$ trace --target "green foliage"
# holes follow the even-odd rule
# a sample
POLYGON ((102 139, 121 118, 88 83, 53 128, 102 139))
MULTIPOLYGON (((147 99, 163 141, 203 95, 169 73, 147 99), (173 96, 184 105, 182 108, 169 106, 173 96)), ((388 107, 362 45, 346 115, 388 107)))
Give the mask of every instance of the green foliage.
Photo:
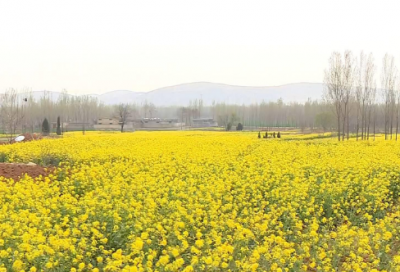
POLYGON ((324 112, 317 114, 315 117, 315 122, 316 126, 321 127, 322 127, 325 132, 329 127, 331 127, 333 124, 334 119, 332 114, 328 112, 324 112))
POLYGON ((230 121, 227 125, 226 130, 229 131, 230 131, 232 127, 232 123, 230 121))
POLYGON ((222 126, 224 126, 226 130, 229 130, 235 125, 239 123, 240 118, 235 114, 237 113, 230 113, 232 114, 225 113, 227 114, 218 115, 218 119, 217 117, 218 123, 222 126), (229 129, 228 128, 229 125, 229 129))
POLYGON ((234 124, 239 121, 239 117, 235 114, 237 113, 232 113, 230 117, 230 122, 234 124))
POLYGON ((61 135, 62 134, 61 131, 61 127, 60 118, 58 115, 57 122, 57 135, 61 135))
POLYGON ((240 123, 239 122, 236 128, 237 131, 242 131, 243 129, 243 125, 240 123))
POLYGON ((3 162, 8 162, 8 154, 4 153, 0 153, 0 162, 5 163, 3 162))
POLYGON ((50 128, 49 123, 47 119, 48 118, 45 118, 42 124, 42 134, 45 135, 49 135, 50 131, 50 128))

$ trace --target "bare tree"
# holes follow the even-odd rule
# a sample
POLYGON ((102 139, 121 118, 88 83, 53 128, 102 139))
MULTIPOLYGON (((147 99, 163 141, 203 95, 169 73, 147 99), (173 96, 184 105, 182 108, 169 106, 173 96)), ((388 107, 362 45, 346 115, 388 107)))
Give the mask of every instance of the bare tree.
POLYGON ((325 70, 325 74, 324 81, 326 88, 326 99, 334 105, 335 113, 336 114, 338 139, 340 142, 341 136, 341 123, 342 107, 342 103, 344 96, 343 81, 342 77, 343 77, 342 67, 343 67, 342 63, 341 54, 337 52, 333 52, 329 60, 329 66, 327 70, 325 70))
POLYGON ((61 114, 60 120, 61 124, 61 128, 62 134, 64 131, 64 121, 67 120, 68 120, 68 108, 70 101, 70 99, 67 90, 64 89, 59 97, 58 102, 58 114, 61 114))
POLYGON ((371 119, 371 106, 375 103, 376 89, 375 75, 376 69, 374 62, 374 59, 372 53, 369 55, 366 63, 364 81, 363 104, 363 105, 364 135, 364 140, 369 138, 369 130, 371 119), (368 117, 367 115, 368 112, 368 117))
POLYGON ((383 61, 381 77, 381 81, 382 95, 384 103, 384 126, 385 140, 389 139, 387 134, 392 133, 393 117, 393 113, 394 109, 393 105, 394 101, 393 101, 395 97, 394 92, 396 81, 396 67, 394 61, 394 57, 387 54, 384 55, 383 61))
POLYGON ((377 89, 375 81, 372 86, 369 90, 370 94, 369 92, 367 103, 368 116, 367 129, 367 135, 366 139, 369 140, 370 131, 371 117, 371 113, 373 113, 374 121, 374 141, 375 139, 375 135, 376 115, 376 104, 375 106, 376 95, 377 89))
MULTIPOLYGON (((395 111, 397 99, 396 94, 395 84, 394 82, 394 87, 390 92, 390 138, 392 141, 393 135, 393 128, 395 115, 395 111)), ((397 72, 395 72, 395 78, 394 80, 396 81, 397 72)))
POLYGON ((181 131, 183 128, 183 124, 187 122, 188 121, 183 118, 186 118, 187 112, 187 108, 185 107, 181 107, 179 108, 179 112, 178 114, 180 115, 181 131))
POLYGON ((122 104, 117 105, 115 109, 116 113, 120 120, 119 119, 121 126, 121 133, 124 132, 124 127, 131 113, 130 105, 128 104, 120 103, 122 104))
POLYGON ((34 133, 35 117, 35 104, 36 104, 34 100, 32 91, 30 90, 28 90, 25 94, 23 98, 23 104, 26 104, 25 109, 25 117, 26 115, 25 122, 25 126, 30 128, 31 133, 34 133))
POLYGON ((376 135, 376 108, 375 106, 373 107, 374 115, 373 113, 374 118, 373 125, 374 141, 375 141, 376 135))
POLYGON ((0 102, 1 108, 1 118, 2 124, 4 131, 7 136, 8 140, 11 142, 16 133, 18 127, 22 122, 24 118, 24 112, 23 114, 20 98, 17 91, 14 89, 9 89, 3 94, 2 94, 0 102))
POLYGON ((367 139, 369 131, 370 116, 371 112, 370 108, 372 103, 374 103, 375 98, 373 93, 374 89, 375 66, 374 61, 372 54, 369 55, 367 60, 365 54, 361 51, 358 70, 358 74, 356 90, 355 97, 356 98, 357 114, 356 137, 358 141, 358 136, 359 128, 361 128, 361 139, 363 140, 367 139))
POLYGON ((361 52, 359 61, 358 72, 358 77, 355 95, 356 105, 356 139, 358 142, 358 136, 360 125, 361 125, 361 138, 363 137, 363 128, 362 124, 363 124, 362 118, 363 98, 363 82, 364 70, 363 72, 364 66, 364 62, 365 56, 363 52, 361 52), (360 116, 361 118, 361 124, 360 123, 360 116))
POLYGON ((144 114, 144 118, 147 118, 147 113, 149 108, 149 104, 147 100, 145 100, 143 107, 144 114))
POLYGON ((395 89, 396 103, 395 109, 396 107, 396 138, 395 136, 396 141, 398 140, 399 122, 399 117, 400 99, 400 81, 398 81, 396 91, 395 89))
POLYGON ((149 103, 148 106, 148 111, 151 119, 152 118, 153 118, 154 113, 157 111, 156 108, 156 107, 153 103, 149 103))
POLYGON ((83 134, 85 134, 86 128, 86 124, 88 123, 90 111, 90 101, 91 103, 89 96, 85 95, 85 96, 80 97, 80 109, 82 124, 82 130, 83 134))
POLYGON ((355 60, 353 56, 351 51, 347 51, 344 53, 343 72, 343 94, 344 92, 343 100, 343 105, 342 109, 344 110, 343 115, 343 133, 342 140, 344 140, 344 135, 346 134, 348 140, 350 135, 350 128, 349 124, 350 118, 349 119, 351 108, 351 100, 353 97, 354 88, 355 72, 355 60), (344 126, 346 122, 346 127, 344 126))
POLYGON ((198 103, 198 114, 199 116, 197 117, 201 118, 201 116, 203 109, 204 105, 204 101, 203 101, 202 97, 201 97, 198 103))

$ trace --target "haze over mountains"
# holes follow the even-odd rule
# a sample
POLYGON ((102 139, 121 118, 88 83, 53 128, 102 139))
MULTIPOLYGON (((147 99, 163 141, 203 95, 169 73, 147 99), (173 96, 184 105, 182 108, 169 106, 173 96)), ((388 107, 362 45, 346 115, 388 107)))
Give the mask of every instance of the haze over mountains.
MULTIPOLYGON (((185 106, 197 99, 202 99, 205 105, 209 105, 214 102, 224 102, 230 104, 246 104, 275 101, 282 97, 284 102, 292 102, 305 103, 310 97, 313 101, 321 99, 323 91, 323 84, 319 83, 296 83, 279 86, 263 87, 237 86, 217 83, 198 82, 196 83, 189 83, 166 87, 147 92, 137 92, 126 90, 117 90, 98 95, 94 94, 90 96, 96 97, 102 102, 107 105, 123 103, 135 103, 140 104, 146 101, 153 103, 157 106, 185 106)), ((36 100, 43 96, 44 91, 34 91, 33 95, 36 100)), ((60 94, 59 92, 50 92, 50 96, 53 100, 57 100, 60 94)))

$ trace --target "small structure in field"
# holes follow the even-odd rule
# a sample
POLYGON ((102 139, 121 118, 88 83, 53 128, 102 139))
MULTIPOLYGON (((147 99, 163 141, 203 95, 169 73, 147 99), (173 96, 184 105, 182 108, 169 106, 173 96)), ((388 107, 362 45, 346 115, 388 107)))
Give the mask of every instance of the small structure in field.
POLYGON ((67 122, 69 123, 64 123, 64 130, 67 131, 79 131, 83 129, 84 128, 85 130, 89 130, 94 128, 93 124, 89 122, 67 122))
MULTIPOLYGON (((179 122, 178 119, 173 119, 175 118, 170 119, 152 118, 139 118, 137 119, 129 119, 125 122, 124 126, 124 130, 129 131, 133 131, 138 129, 149 130, 164 130, 162 129, 171 130, 177 130, 184 126, 184 124, 179 122)), ((114 117, 109 118, 104 118, 98 119, 94 127, 95 130, 121 130, 121 123, 119 119, 114 117)))
MULTIPOLYGON (((52 131, 56 131, 57 129, 57 122, 51 122, 51 129, 52 131)), ((61 128, 66 128, 68 125, 68 123, 64 122, 61 123, 61 128)))
POLYGON ((140 129, 168 129, 168 130, 172 129, 176 130, 186 125, 184 123, 180 123, 176 118, 165 119, 157 118, 140 118, 142 119, 137 119, 131 120, 132 123, 135 128, 140 129))
MULTIPOLYGON (((113 117, 109 117, 111 118, 99 118, 94 126, 94 129, 97 130, 121 130, 121 123, 119 119, 120 118, 113 117)), ((126 123, 124 129, 127 130, 129 130, 128 125, 127 127, 126 123)))
POLYGON ((218 127, 218 123, 212 118, 197 118, 192 120, 192 127, 198 128, 213 127, 218 127))

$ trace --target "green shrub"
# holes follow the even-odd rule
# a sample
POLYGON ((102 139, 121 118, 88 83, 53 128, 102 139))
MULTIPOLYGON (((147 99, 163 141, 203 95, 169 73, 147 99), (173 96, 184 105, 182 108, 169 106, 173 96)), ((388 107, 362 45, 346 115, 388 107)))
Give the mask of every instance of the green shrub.
POLYGON ((50 131, 50 128, 49 123, 47 119, 48 118, 45 118, 42 124, 42 134, 45 135, 49 135, 50 131))

